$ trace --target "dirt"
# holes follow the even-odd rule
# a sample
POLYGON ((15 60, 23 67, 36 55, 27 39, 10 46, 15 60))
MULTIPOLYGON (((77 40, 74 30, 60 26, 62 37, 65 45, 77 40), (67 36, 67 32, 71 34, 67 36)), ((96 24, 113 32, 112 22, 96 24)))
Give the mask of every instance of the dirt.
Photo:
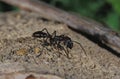
POLYGON ((0 14, 0 79, 3 79, 3 75, 7 75, 11 73, 13 74, 20 73, 20 74, 27 73, 25 74, 32 72, 32 73, 41 74, 48 75, 46 74, 53 75, 54 75, 64 79, 119 79, 120 77, 120 58, 114 55, 109 51, 104 48, 102 48, 85 37, 69 29, 66 24, 60 23, 55 21, 51 21, 44 18, 38 14, 37 13, 27 12, 22 11, 20 12, 10 12, 2 14, 0 14), (58 35, 64 34, 69 36, 72 40, 79 42, 82 46, 82 48, 78 43, 73 42, 74 45, 72 49, 69 49, 69 53, 65 53, 65 51, 56 49, 53 47, 49 46, 43 47, 42 45, 43 41, 42 39, 31 37, 34 32, 42 30, 43 28, 47 28, 47 29, 51 35, 56 29, 58 35))

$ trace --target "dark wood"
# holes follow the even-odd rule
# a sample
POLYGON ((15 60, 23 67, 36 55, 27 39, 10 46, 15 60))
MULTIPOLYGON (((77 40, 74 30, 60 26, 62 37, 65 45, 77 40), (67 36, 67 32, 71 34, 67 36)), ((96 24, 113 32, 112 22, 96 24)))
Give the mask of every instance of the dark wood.
POLYGON ((70 26, 68 27, 70 27, 81 32, 85 33, 94 37, 94 36, 98 39, 103 43, 105 44, 111 48, 119 52, 120 50, 120 38, 116 33, 100 24, 95 22, 91 20, 90 20, 80 17, 74 15, 59 9, 49 5, 40 1, 34 0, 0 0, 5 2, 7 3, 18 7, 24 9, 37 12, 41 14, 39 15, 41 15, 49 19, 55 20, 61 22, 65 23, 66 24, 70 26))

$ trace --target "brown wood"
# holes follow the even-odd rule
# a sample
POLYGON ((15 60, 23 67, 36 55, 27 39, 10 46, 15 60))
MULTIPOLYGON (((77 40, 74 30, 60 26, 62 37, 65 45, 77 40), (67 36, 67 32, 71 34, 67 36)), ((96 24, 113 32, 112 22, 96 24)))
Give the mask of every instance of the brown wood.
POLYGON ((69 26, 70 27, 74 29, 87 34, 93 36, 97 37, 100 41, 113 49, 119 52, 120 50, 120 37, 116 35, 116 33, 107 28, 103 27, 104 26, 100 24, 90 20, 85 19, 81 17, 76 16, 72 14, 66 12, 62 10, 58 9, 54 7, 44 3, 40 1, 34 0, 0 0, 3 1, 9 4, 16 6, 20 8, 26 9, 32 11, 39 12, 40 14, 41 15, 47 18, 62 22, 68 24, 69 26))

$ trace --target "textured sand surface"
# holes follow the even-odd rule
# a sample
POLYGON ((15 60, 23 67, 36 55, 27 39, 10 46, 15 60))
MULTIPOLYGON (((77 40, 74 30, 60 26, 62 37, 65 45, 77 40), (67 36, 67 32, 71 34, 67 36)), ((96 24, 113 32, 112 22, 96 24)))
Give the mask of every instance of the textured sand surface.
MULTIPOLYGON (((38 14, 37 13, 21 12, 17 13, 11 12, 8 13, 0 14, 0 76, 1 74, 0 79, 3 79, 3 75, 6 76, 11 73, 14 73, 14 76, 15 76, 16 73, 20 73, 24 75, 23 73, 30 73, 30 72, 38 74, 42 74, 46 75, 47 74, 54 75, 60 77, 64 79, 119 79, 120 77, 120 59, 105 49, 100 47, 96 44, 90 41, 83 36, 77 33, 72 31, 68 28, 67 28, 65 24, 47 20, 42 17, 38 14), (42 44, 41 46, 42 41, 41 39, 37 39, 32 37, 33 32, 41 30, 46 27, 51 34, 55 29, 57 31, 57 35, 64 34, 68 35, 71 39, 76 41, 80 43, 82 45, 86 52, 84 52, 80 45, 75 43, 74 44, 73 49, 69 50, 69 54, 70 58, 67 57, 65 52, 60 50, 54 49, 53 50, 51 46, 47 47, 49 49, 43 48, 45 49, 41 52, 42 48, 43 50, 42 44), (42 53, 39 57, 36 56, 42 53)), ((20 79, 18 78, 14 77, 16 79, 20 79)), ((13 76, 13 74, 11 75, 8 76, 13 76)), ((39 78, 42 79, 46 79, 44 78, 39 78)), ((22 79, 26 79, 28 78, 24 78, 22 79)), ((5 76, 4 79, 6 79, 5 76)), ((47 78, 50 79, 52 78, 47 78)))

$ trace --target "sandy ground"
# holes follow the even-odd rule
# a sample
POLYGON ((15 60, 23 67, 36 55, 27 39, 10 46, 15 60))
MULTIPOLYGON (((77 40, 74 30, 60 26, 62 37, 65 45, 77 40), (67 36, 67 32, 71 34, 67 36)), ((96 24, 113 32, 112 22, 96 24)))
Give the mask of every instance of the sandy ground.
MULTIPOLYGON (((24 75, 23 73, 31 73, 42 74, 46 75, 47 74, 56 76, 65 79, 120 79, 120 59, 116 56, 114 55, 110 52, 105 49, 100 47, 83 36, 77 33, 72 31, 68 28, 67 28, 65 24, 47 20, 42 17, 38 14, 37 13, 21 12, 17 13, 13 12, 9 12, 9 13, 0 14, 0 79, 13 79, 13 73, 15 77, 16 72, 17 73, 24 75), (51 35, 55 29, 57 31, 57 35, 63 34, 68 35, 71 39, 76 41, 80 43, 85 50, 85 52, 78 43, 74 43, 73 49, 69 49, 69 53, 67 54, 62 50, 58 50, 49 46, 45 47, 44 49, 42 45, 43 41, 41 39, 33 38, 32 35, 35 31, 39 31, 43 29, 43 28, 47 28, 51 35), (10 77, 12 73, 12 77, 6 78, 6 76, 10 75, 10 77), (70 58, 69 58, 65 55, 69 55, 70 58), (42 54, 39 56, 37 55, 42 54)), ((39 78, 40 79, 46 79, 48 78, 39 78)), ((50 76, 48 79, 51 79, 50 76)), ((16 78, 14 79, 18 79, 20 78, 16 78)), ((24 78, 22 79, 26 79, 28 78, 24 78)), ((33 78, 33 79, 37 79, 37 78, 33 78)))

